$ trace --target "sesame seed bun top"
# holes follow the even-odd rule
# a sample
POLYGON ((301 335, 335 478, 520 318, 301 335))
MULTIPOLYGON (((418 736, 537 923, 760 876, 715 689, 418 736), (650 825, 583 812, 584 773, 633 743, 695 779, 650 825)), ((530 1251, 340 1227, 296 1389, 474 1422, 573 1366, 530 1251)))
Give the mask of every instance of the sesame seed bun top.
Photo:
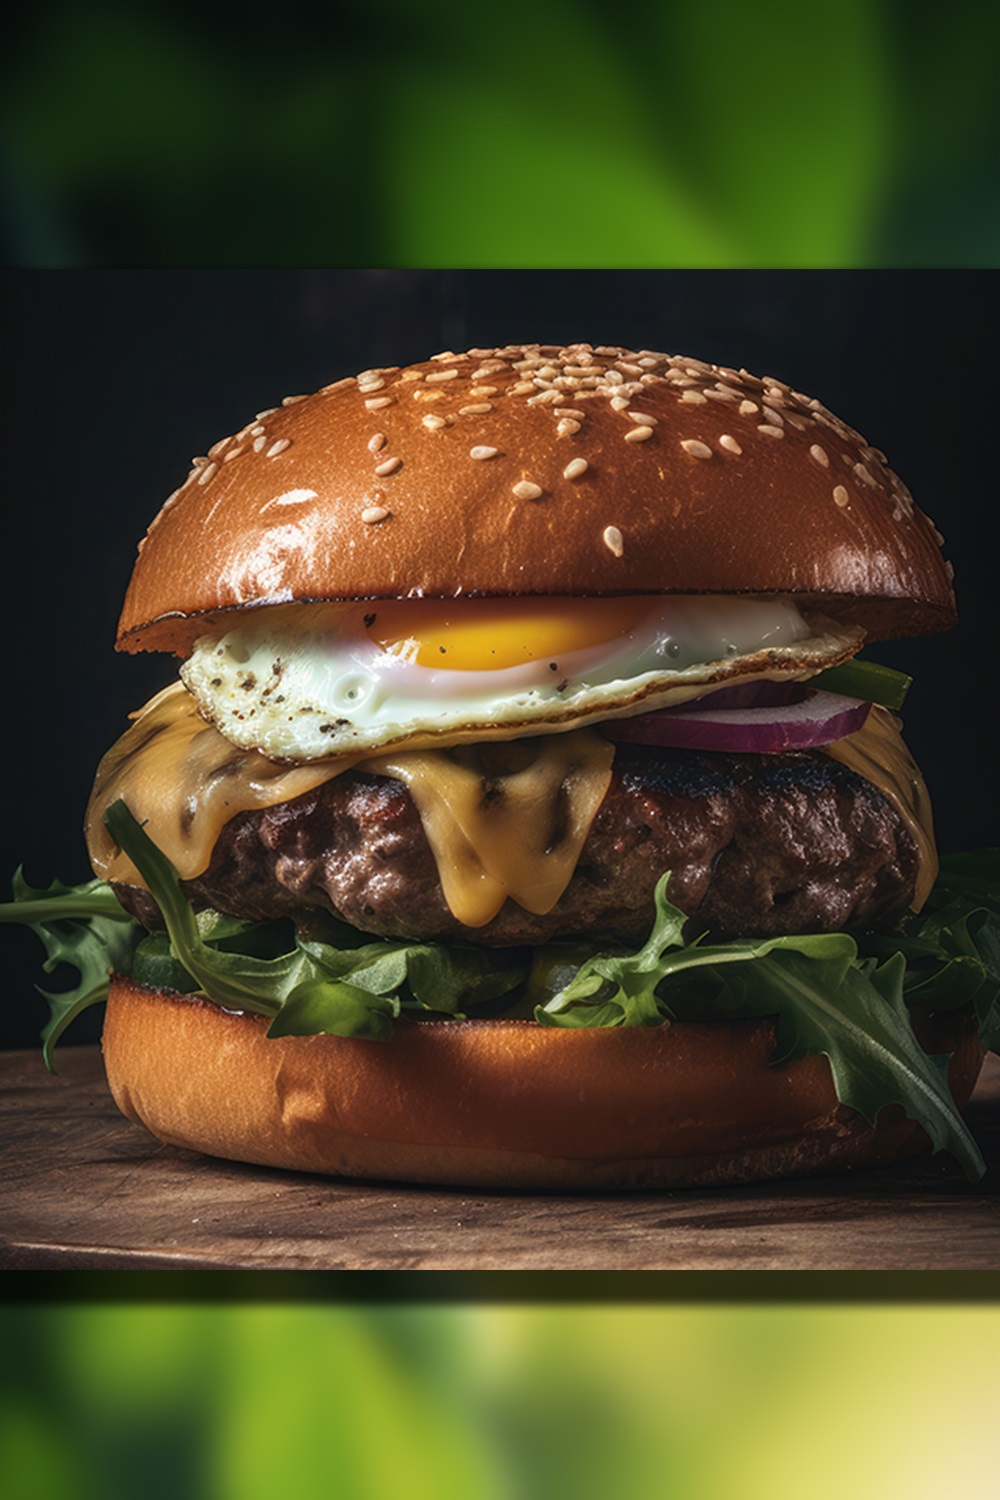
POLYGON ((167 501, 142 541, 119 626, 119 649, 187 651, 213 612, 298 600, 492 595, 642 593, 783 593, 863 625, 874 639, 922 633, 953 625, 956 608, 938 534, 879 452, 822 406, 778 381, 677 356, 576 344, 567 348, 533 345, 441 354, 417 365, 367 371, 262 413, 233 436, 217 442, 167 501))

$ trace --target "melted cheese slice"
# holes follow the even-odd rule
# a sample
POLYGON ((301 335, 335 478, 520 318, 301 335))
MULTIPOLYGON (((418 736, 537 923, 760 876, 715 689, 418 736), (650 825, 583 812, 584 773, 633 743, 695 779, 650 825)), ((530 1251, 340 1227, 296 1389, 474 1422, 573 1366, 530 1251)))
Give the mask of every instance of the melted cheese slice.
POLYGON ((121 797, 183 879, 192 879, 206 869, 222 826, 241 811, 268 807, 301 795, 350 767, 358 757, 296 765, 282 764, 232 745, 202 717, 193 698, 180 682, 162 691, 134 716, 134 723, 101 760, 85 817, 85 835, 93 868, 102 879, 136 885, 145 884, 132 863, 113 843, 102 820, 111 803, 121 797))
POLYGON ((445 750, 410 751, 363 760, 357 755, 290 766, 235 747, 201 717, 194 698, 179 683, 153 698, 101 762, 86 814, 85 831, 92 865, 101 879, 142 886, 140 873, 112 841, 102 821, 108 806, 120 796, 185 881, 206 871, 222 826, 239 812, 272 806, 303 794, 356 764, 375 774, 395 777, 409 787, 436 862, 446 898, 455 918, 469 926, 482 926, 495 916, 508 897, 535 914, 550 911, 569 883, 594 816, 610 784, 614 746, 593 731, 583 730, 520 741, 445 750))
POLYGON ((919 864, 911 908, 919 912, 929 894, 938 872, 938 860, 934 836, 930 798, 922 774, 900 735, 901 722, 887 709, 874 704, 862 729, 823 748, 825 753, 874 785, 893 803, 917 844, 919 864))

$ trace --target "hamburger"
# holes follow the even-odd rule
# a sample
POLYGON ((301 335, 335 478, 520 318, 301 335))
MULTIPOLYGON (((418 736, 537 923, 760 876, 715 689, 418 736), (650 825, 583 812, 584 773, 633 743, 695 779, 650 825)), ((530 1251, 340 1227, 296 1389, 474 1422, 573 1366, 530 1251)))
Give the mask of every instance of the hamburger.
POLYGON ((595 1189, 708 1185, 846 1168, 944 1147, 975 1176, 983 1164, 960 1116, 994 1035, 996 1002, 983 927, 993 920, 982 863, 939 872, 928 795, 897 718, 907 680, 857 654, 867 643, 951 627, 956 607, 940 537, 881 454, 815 400, 777 380, 678 356, 580 344, 447 352, 415 366, 373 369, 264 411, 198 459, 142 539, 118 628, 118 650, 168 652, 181 659, 179 678, 144 707, 100 763, 85 822, 94 880, 35 892, 19 876, 6 916, 37 922, 53 963, 69 955, 81 972, 76 989, 52 996, 45 1055, 81 1008, 106 1000, 103 1049, 110 1089, 122 1112, 171 1144, 237 1160, 331 1174, 477 1186, 595 1189))

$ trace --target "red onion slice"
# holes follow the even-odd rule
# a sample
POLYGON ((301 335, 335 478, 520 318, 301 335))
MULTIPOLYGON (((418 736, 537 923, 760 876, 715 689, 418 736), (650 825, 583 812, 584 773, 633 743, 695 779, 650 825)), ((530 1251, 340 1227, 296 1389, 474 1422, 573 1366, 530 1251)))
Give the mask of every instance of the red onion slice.
POLYGON ((869 702, 823 691, 806 689, 798 702, 745 708, 712 708, 713 694, 694 703, 628 718, 605 721, 601 726, 603 734, 615 741, 732 752, 767 753, 810 748, 828 744, 860 729, 872 708, 869 702))

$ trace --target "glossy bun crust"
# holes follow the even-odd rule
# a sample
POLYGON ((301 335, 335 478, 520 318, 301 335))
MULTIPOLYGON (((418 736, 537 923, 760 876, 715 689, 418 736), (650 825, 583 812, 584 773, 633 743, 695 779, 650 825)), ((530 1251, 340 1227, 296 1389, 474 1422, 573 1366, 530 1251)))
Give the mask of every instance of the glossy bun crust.
MULTIPOLYGON (((171 1145, 250 1163, 356 1178, 513 1189, 646 1189, 729 1184, 851 1168, 898 1159, 927 1147, 926 1135, 895 1106, 882 1112, 876 1130, 837 1101, 826 1059, 812 1056, 780 1069, 767 1066, 775 1042, 770 1021, 687 1023, 653 1029, 561 1030, 521 1021, 398 1023, 391 1043, 317 1036, 268 1040, 263 1018, 224 1012, 210 1002, 144 988, 116 976, 108 1000, 102 1048, 111 1091, 122 1113, 171 1145)), ((960 1108, 969 1100, 983 1059, 973 1023, 948 1021, 921 1037, 928 1050, 953 1052, 949 1080, 960 1108)))
POLYGON ((366 371, 264 413, 212 447, 164 506, 142 543, 119 625, 120 649, 163 649, 185 654, 214 611, 305 600, 483 595, 643 593, 794 593, 824 612, 862 623, 873 638, 922 633, 954 624, 954 600, 938 534, 879 454, 816 401, 779 382, 681 357, 600 347, 531 345, 436 356, 423 364, 366 371))

